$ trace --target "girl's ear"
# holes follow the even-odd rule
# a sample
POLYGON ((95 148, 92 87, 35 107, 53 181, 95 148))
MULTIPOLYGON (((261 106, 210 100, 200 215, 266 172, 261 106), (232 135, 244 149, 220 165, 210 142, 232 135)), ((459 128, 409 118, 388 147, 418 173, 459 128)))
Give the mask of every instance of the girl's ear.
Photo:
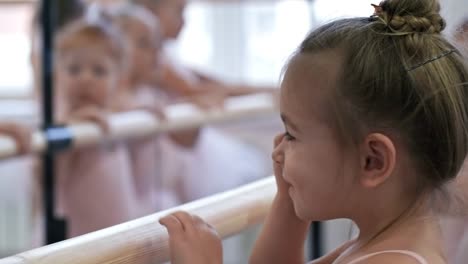
POLYGON ((367 188, 374 188, 385 182, 392 174, 395 168, 396 158, 396 149, 392 140, 386 135, 379 133, 372 133, 367 136, 361 146, 360 151, 360 183, 367 188))

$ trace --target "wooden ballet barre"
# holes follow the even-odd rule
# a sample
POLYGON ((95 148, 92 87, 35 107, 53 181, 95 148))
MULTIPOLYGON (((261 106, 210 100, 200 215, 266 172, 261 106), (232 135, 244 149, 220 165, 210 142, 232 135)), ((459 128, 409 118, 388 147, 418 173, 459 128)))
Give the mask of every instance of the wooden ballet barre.
MULTIPOLYGON (((75 124, 67 126, 67 130, 70 134, 72 141, 72 148, 78 148, 86 146, 95 145, 106 141, 125 140, 139 138, 163 132, 174 131, 189 128, 199 127, 204 125, 231 121, 248 119, 276 114, 277 110, 274 100, 273 95, 268 93, 236 97, 227 99, 225 103, 224 109, 203 111, 191 104, 186 103, 169 106, 165 109, 167 120, 163 121, 158 120, 151 114, 145 111, 133 111, 113 114, 109 119, 110 127, 110 133, 105 135, 95 123, 85 123, 75 124)), ((14 140, 10 137, 0 135, 0 159, 16 156, 18 151, 14 140)), ((36 131, 32 137, 32 153, 39 153, 48 149, 48 136, 42 131, 36 131)))
POLYGON ((263 221, 269 209, 276 192, 276 186, 274 177, 269 177, 248 185, 190 203, 129 222, 47 246, 22 253, 8 258, 0 259, 0 264, 100 264, 117 263, 126 264, 163 263, 169 260, 168 236, 165 228, 158 223, 158 219, 173 211, 184 210, 198 215, 215 227, 221 237, 225 238, 238 233, 263 221))

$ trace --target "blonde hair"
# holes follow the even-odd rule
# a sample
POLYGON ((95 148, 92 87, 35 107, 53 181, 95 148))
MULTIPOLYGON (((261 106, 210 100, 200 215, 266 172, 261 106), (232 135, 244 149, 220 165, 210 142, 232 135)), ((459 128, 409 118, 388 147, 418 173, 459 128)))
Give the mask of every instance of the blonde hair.
POLYGON ((344 55, 342 75, 330 101, 334 101, 334 122, 344 143, 356 144, 364 137, 366 132, 379 131, 396 133, 402 140, 424 178, 417 182, 426 187, 437 188, 456 176, 466 156, 468 149, 468 72, 462 56, 440 33, 445 27, 445 20, 439 15, 440 6, 437 0, 385 0, 376 9, 376 14, 371 17, 345 19, 334 21, 319 28, 308 35, 297 51, 297 55, 335 49, 344 55))
POLYGON ((91 47, 95 48, 109 56, 122 69, 126 64, 125 45, 119 31, 104 20, 92 21, 85 19, 81 19, 72 23, 66 27, 58 34, 55 45, 58 59, 68 52, 72 50, 91 47))

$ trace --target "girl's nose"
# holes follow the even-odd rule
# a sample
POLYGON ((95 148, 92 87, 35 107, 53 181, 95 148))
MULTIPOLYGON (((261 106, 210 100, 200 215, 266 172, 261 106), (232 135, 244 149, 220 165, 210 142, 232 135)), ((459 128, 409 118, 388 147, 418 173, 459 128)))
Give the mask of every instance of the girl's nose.
POLYGON ((89 82, 91 82, 93 78, 91 71, 87 70, 83 70, 78 77, 78 79, 77 81, 82 85, 89 84, 89 82))
POLYGON ((283 145, 282 143, 284 138, 284 134, 279 134, 281 135, 276 136, 274 140, 274 149, 272 154, 272 158, 274 162, 282 164, 283 162, 284 164, 284 156, 283 145))

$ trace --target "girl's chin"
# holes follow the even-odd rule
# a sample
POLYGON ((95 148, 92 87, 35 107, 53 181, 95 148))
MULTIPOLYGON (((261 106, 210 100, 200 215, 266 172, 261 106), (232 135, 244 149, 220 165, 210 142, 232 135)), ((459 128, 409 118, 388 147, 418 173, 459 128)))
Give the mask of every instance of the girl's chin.
POLYGON ((296 207, 296 205, 294 205, 295 214, 297 218, 305 222, 309 222, 311 220, 303 213, 305 212, 300 211, 299 208, 296 207))
POLYGON ((290 197, 292 201, 296 217, 305 222, 310 222, 311 220, 311 216, 309 211, 307 211, 307 206, 301 206, 299 205, 299 201, 297 198, 297 193, 293 187, 291 185, 288 190, 290 197))
POLYGON ((295 194, 294 189, 291 185, 288 190, 288 192, 293 204, 295 213, 298 218, 302 220, 304 220, 302 216, 301 211, 298 209, 300 208, 297 203, 297 200, 295 200, 295 194))

